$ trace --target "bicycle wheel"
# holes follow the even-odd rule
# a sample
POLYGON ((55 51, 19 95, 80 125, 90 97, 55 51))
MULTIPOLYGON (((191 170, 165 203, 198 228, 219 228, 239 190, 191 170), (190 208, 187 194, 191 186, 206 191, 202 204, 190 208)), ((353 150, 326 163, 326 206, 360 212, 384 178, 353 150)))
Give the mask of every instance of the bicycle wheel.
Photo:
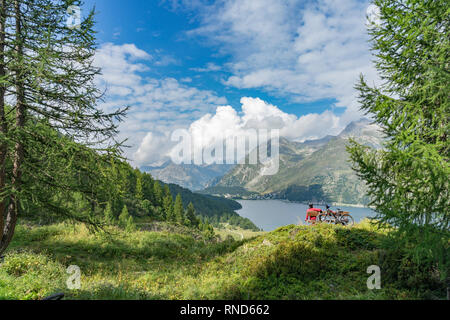
POLYGON ((348 226, 353 226, 355 222, 354 223, 354 219, 351 215, 345 214, 347 215, 344 215, 340 217, 340 222, 343 224, 341 225, 348 226))
POLYGON ((335 218, 333 216, 326 214, 322 214, 320 215, 319 216, 319 221, 325 223, 330 224, 335 223, 335 218))
POLYGON ((323 213, 320 213, 317 218, 319 222, 324 222, 325 216, 323 213))

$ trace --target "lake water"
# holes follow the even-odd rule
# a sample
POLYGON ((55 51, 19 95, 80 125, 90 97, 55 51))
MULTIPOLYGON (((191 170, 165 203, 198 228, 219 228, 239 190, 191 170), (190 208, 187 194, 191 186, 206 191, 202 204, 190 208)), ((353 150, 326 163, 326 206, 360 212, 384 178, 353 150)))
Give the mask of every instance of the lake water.
MULTIPOLYGON (((239 200, 238 202, 244 207, 240 210, 236 211, 240 216, 250 219, 254 224, 265 231, 272 231, 280 227, 292 224, 304 223, 308 206, 304 204, 284 201, 280 200, 239 200)), ((368 208, 338 206, 344 211, 349 211, 357 223, 367 217, 372 217, 376 214, 372 209, 368 208)), ((333 211, 338 207, 332 207, 333 211)), ((319 208, 324 209, 324 207, 316 206, 319 208)))

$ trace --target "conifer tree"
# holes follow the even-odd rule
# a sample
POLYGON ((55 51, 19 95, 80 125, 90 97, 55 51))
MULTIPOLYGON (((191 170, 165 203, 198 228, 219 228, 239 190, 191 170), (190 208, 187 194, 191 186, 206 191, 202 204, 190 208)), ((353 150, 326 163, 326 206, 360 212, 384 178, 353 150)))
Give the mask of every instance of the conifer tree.
POLYGON ((153 190, 154 191, 155 203, 156 206, 162 206, 163 204, 163 198, 164 198, 163 194, 163 190, 159 182, 155 180, 153 190))
POLYGON ((153 191, 154 185, 154 181, 151 175, 147 173, 143 173, 141 174, 142 178, 142 187, 144 198, 144 199, 149 201, 149 202, 154 204, 155 202, 154 189, 153 191))
POLYGON ((139 171, 136 181, 136 199, 139 199, 137 200, 142 201, 144 198, 143 189, 141 173, 139 171))
POLYGON ((125 228, 127 232, 132 232, 136 230, 136 223, 135 225, 134 220, 132 216, 129 216, 126 223, 126 227, 125 228))
POLYGON ((20 209, 26 201, 42 208, 36 212, 51 212, 95 225, 90 217, 82 216, 60 205, 64 202, 54 196, 59 194, 70 198, 71 191, 80 192, 90 203, 94 212, 98 210, 98 195, 106 190, 106 177, 98 170, 100 163, 108 163, 109 158, 120 156, 120 144, 114 140, 117 130, 117 123, 124 114, 125 110, 107 114, 97 108, 96 104, 102 93, 95 87, 94 80, 101 70, 92 66, 96 47, 93 26, 93 12, 88 13, 78 29, 66 26, 68 6, 83 4, 77 0, 1 0, 0 19, 0 146, 0 253, 5 250, 12 238, 20 209), (10 113, 14 119, 6 118, 6 101, 13 101, 10 113), (12 164, 11 169, 4 170, 6 161, 12 164))
MULTIPOLYGON (((0 191, 5 194, 6 190, 6 163, 8 147, 7 143, 8 143, 7 139, 8 125, 6 118, 6 101, 5 101, 8 78, 7 74, 6 61, 7 57, 5 48, 6 32, 6 22, 8 14, 7 12, 10 7, 10 2, 6 0, 0 0, 0 191)), ((5 225, 5 218, 4 214, 6 206, 5 201, 0 200, 0 245, 5 225)), ((2 251, 0 246, 0 248, 0 254, 2 251)))
POLYGON ((196 216, 196 213, 194 205, 190 202, 187 208, 186 213, 186 217, 188 221, 190 226, 194 227, 198 227, 198 220, 196 216))
POLYGON ((130 216, 129 213, 127 206, 125 205, 122 210, 120 215, 119 216, 119 223, 122 227, 126 227, 129 221, 130 216))
POLYGON ((163 196, 165 197, 171 195, 171 192, 169 187, 166 183, 163 188, 163 196))
POLYGON ((186 221, 184 211, 182 200, 182 198, 180 194, 179 193, 176 197, 176 198, 174 206, 174 218, 177 223, 184 225, 186 221))
POLYGON ((449 138, 450 105, 449 101, 450 83, 450 25, 448 0, 423 1, 377 0, 373 2, 379 7, 381 14, 380 21, 374 21, 369 30, 371 37, 372 49, 376 57, 376 66, 384 82, 380 87, 370 87, 362 77, 357 87, 360 93, 361 108, 380 126, 386 137, 386 142, 383 150, 377 151, 353 141, 348 149, 356 172, 368 185, 371 203, 376 209, 379 221, 396 227, 394 246, 410 250, 409 254, 418 262, 428 261, 440 269, 442 277, 448 276, 449 265, 450 211, 449 183, 450 179, 449 154, 450 149, 449 138))
POLYGON ((176 222, 176 217, 175 219, 174 211, 173 200, 172 195, 169 194, 165 196, 163 200, 163 207, 165 215, 166 220, 172 222, 176 222))
POLYGON ((110 224, 114 223, 115 219, 113 212, 111 203, 109 201, 107 204, 104 212, 105 222, 110 224))

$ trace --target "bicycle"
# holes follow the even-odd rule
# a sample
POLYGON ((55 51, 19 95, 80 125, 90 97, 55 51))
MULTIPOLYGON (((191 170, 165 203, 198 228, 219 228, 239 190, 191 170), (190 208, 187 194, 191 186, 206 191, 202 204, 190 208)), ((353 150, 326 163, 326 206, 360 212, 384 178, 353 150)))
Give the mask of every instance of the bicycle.
POLYGON ((346 226, 353 226, 355 222, 354 223, 354 219, 350 214, 350 212, 344 211, 338 208, 336 212, 335 212, 331 210, 329 206, 327 204, 326 209, 326 211, 322 211, 318 216, 319 222, 321 222, 329 224, 340 224, 346 226))

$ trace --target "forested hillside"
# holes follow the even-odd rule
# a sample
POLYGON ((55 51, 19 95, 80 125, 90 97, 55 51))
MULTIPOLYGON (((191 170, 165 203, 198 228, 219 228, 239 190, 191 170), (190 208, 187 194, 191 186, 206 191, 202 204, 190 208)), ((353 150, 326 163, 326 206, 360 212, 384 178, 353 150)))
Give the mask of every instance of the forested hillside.
MULTIPOLYGON (((203 229, 203 223, 207 229, 209 224, 214 223, 225 222, 245 228, 257 230, 256 226, 250 221, 240 216, 233 211, 241 208, 240 204, 235 201, 207 195, 196 194, 177 185, 168 185, 156 180, 149 174, 133 168, 125 161, 109 159, 109 162, 95 164, 98 173, 110 181, 97 190, 91 189, 98 194, 95 201, 87 197, 81 192, 76 191, 64 194, 55 194, 51 197, 53 201, 60 203, 63 210, 77 213, 76 218, 90 223, 94 226, 99 223, 108 222, 118 222, 125 218, 121 215, 125 213, 127 219, 146 217, 158 221, 164 221, 203 229)), ((29 218, 39 217, 44 222, 53 222, 65 220, 68 216, 52 214, 51 209, 47 212, 45 207, 34 206, 31 202, 23 212, 23 216, 29 218)), ((76 179, 77 175, 75 171, 64 170, 65 179, 76 179)), ((61 140, 68 141, 67 137, 59 136, 61 140)), ((65 165, 64 164, 51 164, 56 167, 65 165)), ((23 178, 26 182, 27 175, 23 178)), ((78 144, 72 142, 75 147, 78 144)), ((90 185, 86 183, 85 188, 90 185)))
POLYGON ((174 184, 168 184, 169 188, 172 194, 181 196, 184 206, 186 206, 190 203, 193 203, 199 215, 203 217, 217 227, 219 223, 230 223, 231 225, 238 226, 242 228, 257 231, 260 229, 255 226, 253 222, 246 218, 240 216, 234 211, 243 208, 239 203, 233 200, 206 194, 205 195, 192 192, 189 190, 174 184))

